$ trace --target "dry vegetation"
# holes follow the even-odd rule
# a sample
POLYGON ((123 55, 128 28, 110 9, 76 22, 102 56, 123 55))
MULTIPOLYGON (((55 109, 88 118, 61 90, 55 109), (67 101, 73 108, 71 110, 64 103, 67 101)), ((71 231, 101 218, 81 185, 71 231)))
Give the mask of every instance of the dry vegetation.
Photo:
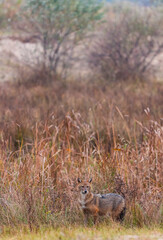
POLYGON ((1 88, 0 97, 1 113, 0 117, 1 129, 1 145, 0 152, 1 184, 0 193, 2 206, 0 212, 1 223, 6 225, 29 224, 30 228, 44 224, 59 225, 66 221, 82 223, 81 214, 77 214, 75 182, 78 176, 92 176, 94 181, 94 190, 98 192, 117 192, 125 196, 127 203, 126 225, 139 225, 162 224, 162 215, 163 151, 162 147, 163 141, 163 131, 161 124, 163 93, 162 85, 156 84, 133 85, 129 83, 128 85, 121 84, 109 87, 105 86, 99 88, 98 84, 56 81, 52 86, 43 86, 5 85, 1 88))
MULTIPOLYGON (((19 68, 19 81, 14 83, 1 83, 0 90, 0 203, 0 225, 14 227, 20 225, 27 225, 31 230, 43 225, 62 226, 68 223, 82 224, 82 217, 77 205, 76 180, 78 176, 83 177, 93 176, 94 192, 116 192, 124 196, 127 202, 127 213, 124 226, 145 226, 158 225, 163 226, 163 146, 163 84, 152 81, 140 83, 137 75, 132 82, 132 77, 127 70, 127 64, 123 70, 126 81, 106 84, 108 78, 103 81, 97 81, 97 75, 89 81, 64 80, 55 73, 47 75, 47 70, 39 68, 34 73, 24 72, 19 68)), ((137 58, 137 49, 132 57, 132 63, 137 58)), ((118 67, 120 62, 118 58, 118 67)))

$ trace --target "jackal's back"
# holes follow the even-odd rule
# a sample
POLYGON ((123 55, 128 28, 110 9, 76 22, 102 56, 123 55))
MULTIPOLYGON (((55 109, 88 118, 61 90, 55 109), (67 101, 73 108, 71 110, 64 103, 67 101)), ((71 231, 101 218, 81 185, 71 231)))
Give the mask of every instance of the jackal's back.
POLYGON ((112 193, 108 193, 110 194, 103 194, 99 199, 99 215, 111 214, 114 217, 120 216, 119 215, 125 207, 125 199, 121 196, 118 194, 112 193))

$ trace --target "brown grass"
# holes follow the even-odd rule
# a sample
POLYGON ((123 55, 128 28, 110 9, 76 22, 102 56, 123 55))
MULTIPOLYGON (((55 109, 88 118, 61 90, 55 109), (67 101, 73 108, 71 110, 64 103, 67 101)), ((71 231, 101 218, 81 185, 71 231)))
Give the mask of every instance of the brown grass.
POLYGON ((62 225, 67 221, 81 223, 82 219, 77 206, 75 185, 77 177, 93 176, 94 191, 103 193, 108 192, 117 192, 123 195, 127 201, 127 209, 126 224, 131 226, 135 225, 139 226, 162 223, 162 216, 163 151, 163 131, 161 119, 163 112, 163 86, 159 84, 134 85, 129 83, 127 85, 121 84, 109 86, 100 86, 92 83, 68 82, 56 81, 52 86, 33 86, 6 84, 1 87, 0 94, 0 171, 1 176, 0 191, 1 201, 0 220, 2 225, 16 226, 20 224, 29 224, 30 228, 37 227, 41 224, 62 225))

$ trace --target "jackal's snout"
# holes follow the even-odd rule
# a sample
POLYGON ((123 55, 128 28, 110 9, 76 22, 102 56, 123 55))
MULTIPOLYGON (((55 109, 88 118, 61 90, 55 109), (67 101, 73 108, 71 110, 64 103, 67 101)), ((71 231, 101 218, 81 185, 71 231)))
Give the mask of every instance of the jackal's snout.
POLYGON ((82 194, 87 194, 87 192, 89 191, 86 190, 82 191, 82 194))

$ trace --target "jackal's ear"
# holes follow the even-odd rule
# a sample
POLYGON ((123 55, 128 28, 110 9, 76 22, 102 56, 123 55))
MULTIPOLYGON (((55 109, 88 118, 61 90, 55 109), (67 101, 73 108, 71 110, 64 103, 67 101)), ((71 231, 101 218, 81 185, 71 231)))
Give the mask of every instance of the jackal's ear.
POLYGON ((81 183, 83 181, 79 178, 77 179, 78 183, 81 183))
POLYGON ((90 184, 92 182, 92 178, 90 178, 89 181, 90 184))

